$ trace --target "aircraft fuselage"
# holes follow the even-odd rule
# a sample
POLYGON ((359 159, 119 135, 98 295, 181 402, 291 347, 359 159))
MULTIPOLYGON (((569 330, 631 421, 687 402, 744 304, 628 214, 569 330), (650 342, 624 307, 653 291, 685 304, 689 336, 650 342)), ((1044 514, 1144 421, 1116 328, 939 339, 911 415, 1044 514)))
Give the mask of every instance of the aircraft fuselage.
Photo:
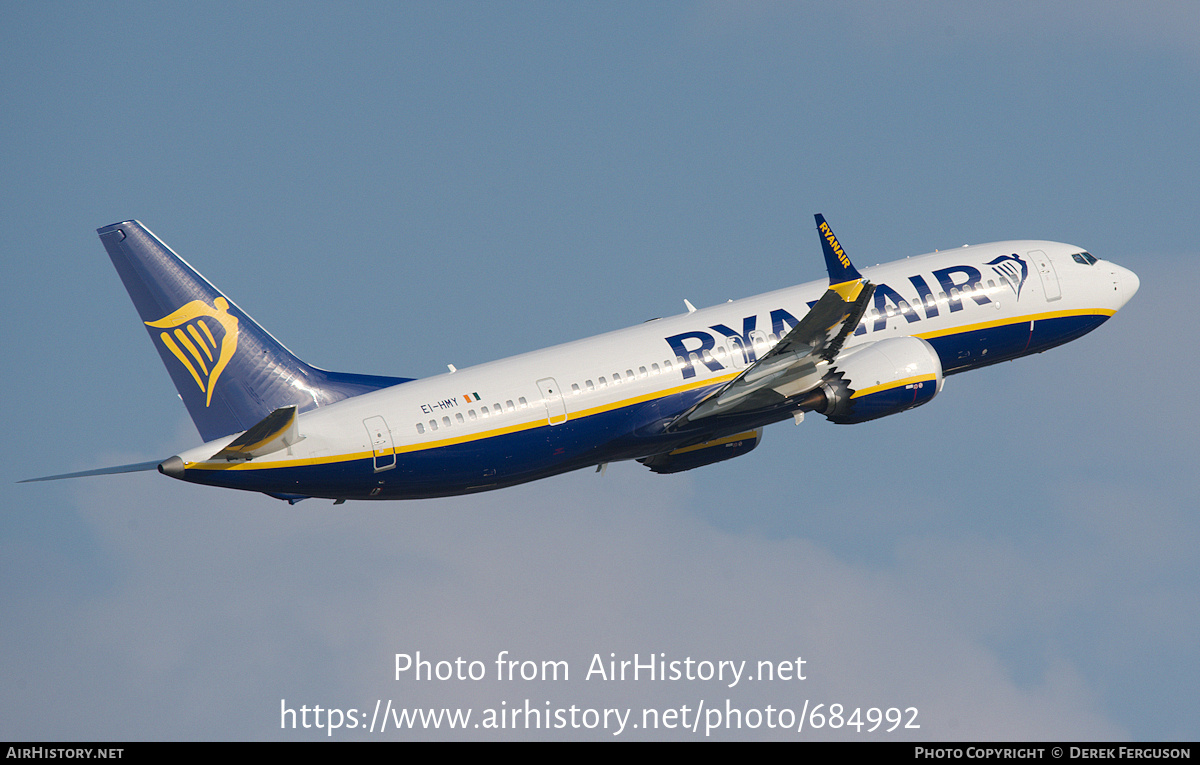
MULTIPOLYGON (((817 281, 648 322, 633 327, 428 378, 408 381, 300 412, 297 426, 302 439, 279 452, 246 461, 214 462, 211 455, 234 439, 232 435, 182 453, 168 474, 192 482, 292 496, 314 496, 341 499, 384 499, 446 496, 498 488, 613 461, 637 459, 725 439, 737 449, 737 435, 794 416, 798 401, 790 399, 776 408, 706 420, 673 431, 665 426, 764 356, 816 303, 829 285, 817 281)), ((846 340, 843 354, 884 339, 913 336, 929 342, 946 376, 1042 351, 1080 337, 1109 319, 1138 289, 1137 277, 1125 268, 1087 256, 1079 247, 1046 241, 1008 241, 933 253, 861 270, 875 289, 865 314, 846 340)))

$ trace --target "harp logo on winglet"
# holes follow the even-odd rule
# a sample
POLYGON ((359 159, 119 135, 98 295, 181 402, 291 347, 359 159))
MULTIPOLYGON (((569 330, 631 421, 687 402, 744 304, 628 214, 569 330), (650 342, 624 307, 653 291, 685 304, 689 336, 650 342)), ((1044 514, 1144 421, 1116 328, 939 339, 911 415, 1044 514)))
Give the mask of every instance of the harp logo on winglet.
POLYGON ((191 301, 162 319, 144 324, 151 327, 163 329, 159 336, 164 345, 188 371, 206 397, 206 407, 211 404, 213 390, 222 372, 236 352, 238 337, 238 319, 229 313, 229 302, 223 297, 216 297, 211 307, 200 300, 191 301), (223 331, 219 346, 213 331, 217 326, 223 331))

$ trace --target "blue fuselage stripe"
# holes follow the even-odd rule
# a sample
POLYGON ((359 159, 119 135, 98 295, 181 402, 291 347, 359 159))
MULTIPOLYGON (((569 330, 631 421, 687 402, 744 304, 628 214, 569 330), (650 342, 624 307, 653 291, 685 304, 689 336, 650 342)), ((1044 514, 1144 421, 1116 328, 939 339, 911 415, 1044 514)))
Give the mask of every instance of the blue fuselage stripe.
MULTIPOLYGON (((664 425, 707 395, 712 387, 703 387, 571 420, 564 423, 397 454, 395 468, 376 472, 374 458, 354 459, 314 465, 242 470, 185 470, 184 481, 271 493, 303 492, 308 495, 335 498, 387 499, 450 496, 518 484, 602 463, 659 454, 692 443, 756 428, 791 416, 787 411, 760 413, 748 418, 721 421, 719 429, 665 434, 664 425)), ((939 356, 945 374, 953 374, 1034 353, 1074 340, 1102 324, 1108 318, 1107 314, 1062 316, 962 332, 929 339, 939 356)))

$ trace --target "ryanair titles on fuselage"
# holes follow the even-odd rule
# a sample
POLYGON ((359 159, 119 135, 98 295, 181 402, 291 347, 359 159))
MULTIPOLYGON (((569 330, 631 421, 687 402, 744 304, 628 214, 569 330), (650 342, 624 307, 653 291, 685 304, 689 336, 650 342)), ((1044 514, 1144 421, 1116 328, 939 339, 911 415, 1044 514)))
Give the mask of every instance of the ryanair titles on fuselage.
MULTIPOLYGON (((741 347, 746 363, 753 363, 757 358, 753 333, 764 335, 768 331, 780 339, 799 322, 787 309, 779 308, 769 312, 770 329, 758 330, 758 315, 743 317, 741 331, 722 324, 711 325, 712 332, 704 330, 689 331, 664 338, 675 357, 684 359, 683 379, 696 377, 694 365, 697 360, 714 373, 726 367, 711 354, 719 339, 734 341, 741 347)), ((877 316, 871 321, 864 317, 854 332, 855 336, 886 330, 888 319, 898 320, 902 317, 909 324, 940 316, 941 308, 925 275, 917 274, 907 278, 916 292, 916 298, 907 298, 886 283, 876 283, 873 299, 877 316), (889 307, 894 309, 891 316, 887 312, 889 307)), ((983 276, 979 268, 969 265, 956 265, 932 271, 933 280, 945 297, 945 305, 950 313, 963 310, 963 292, 967 293, 977 304, 984 305, 993 302, 982 290, 983 276)), ((1019 281, 1006 270, 994 266, 993 270, 1003 284, 1007 285, 1018 299, 1027 273, 1023 259, 1015 254, 1002 258, 1020 263, 1023 268, 1019 281)), ((817 301, 808 301, 810 310, 817 301)))

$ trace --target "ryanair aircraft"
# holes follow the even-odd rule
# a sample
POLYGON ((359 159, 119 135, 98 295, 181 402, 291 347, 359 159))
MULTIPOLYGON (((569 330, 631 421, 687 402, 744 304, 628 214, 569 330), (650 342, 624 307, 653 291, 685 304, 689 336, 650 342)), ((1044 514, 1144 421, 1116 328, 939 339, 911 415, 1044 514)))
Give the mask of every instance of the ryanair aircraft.
POLYGON ((923 405, 941 391, 945 376, 1047 350, 1091 332, 1121 308, 1140 287, 1136 274, 1071 245, 1045 241, 1007 241, 928 254, 858 271, 821 215, 815 215, 830 283, 814 282, 701 309, 646 324, 421 380, 324 371, 301 361, 136 220, 97 230, 205 444, 163 460, 36 479, 43 480, 154 469, 182 481, 261 492, 292 503, 312 496, 336 500, 429 498, 486 491, 620 460, 636 460, 658 474, 679 472, 743 455, 758 445, 765 425, 815 412, 841 425, 864 422, 923 405))

